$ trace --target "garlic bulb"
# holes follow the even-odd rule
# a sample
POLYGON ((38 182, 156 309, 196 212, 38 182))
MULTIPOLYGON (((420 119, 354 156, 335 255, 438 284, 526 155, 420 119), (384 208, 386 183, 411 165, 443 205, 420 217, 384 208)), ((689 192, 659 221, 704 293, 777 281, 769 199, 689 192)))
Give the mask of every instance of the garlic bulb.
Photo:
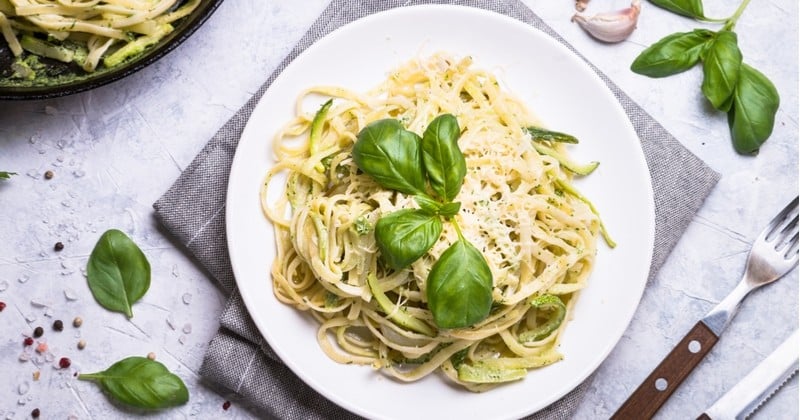
POLYGON ((592 36, 602 41, 612 43, 623 41, 633 32, 636 27, 641 8, 640 0, 632 0, 631 7, 614 12, 597 14, 593 16, 587 16, 582 13, 577 13, 572 17, 572 21, 577 23, 592 36))

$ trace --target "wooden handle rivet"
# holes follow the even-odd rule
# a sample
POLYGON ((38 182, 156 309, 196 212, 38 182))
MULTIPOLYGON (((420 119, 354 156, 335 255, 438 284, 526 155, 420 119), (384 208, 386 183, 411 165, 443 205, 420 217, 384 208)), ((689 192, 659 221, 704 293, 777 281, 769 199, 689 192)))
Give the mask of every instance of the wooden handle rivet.
POLYGON ((664 378, 659 378, 655 380, 655 388, 659 391, 665 391, 668 387, 668 381, 664 378))
POLYGON ((692 353, 698 353, 702 348, 702 346, 700 342, 696 340, 693 340, 688 343, 688 350, 692 353))

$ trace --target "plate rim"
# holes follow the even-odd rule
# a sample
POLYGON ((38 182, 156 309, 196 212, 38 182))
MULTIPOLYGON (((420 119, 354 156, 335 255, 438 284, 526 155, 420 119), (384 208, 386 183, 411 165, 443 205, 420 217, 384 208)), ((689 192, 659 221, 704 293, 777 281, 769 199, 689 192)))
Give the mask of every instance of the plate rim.
MULTIPOLYGON (((578 60, 580 64, 613 100, 615 111, 623 116, 627 131, 641 143, 641 140, 624 108, 611 89, 596 70, 578 53, 568 45, 542 30, 512 17, 495 11, 482 8, 462 5, 440 4, 423 4, 396 7, 364 16, 341 26, 315 41, 288 63, 273 80, 256 104, 242 132, 240 140, 246 137, 251 118, 271 87, 285 74, 291 71, 295 64, 301 58, 341 32, 352 29, 355 25, 367 24, 371 20, 384 18, 396 13, 415 13, 422 9, 429 10, 438 9, 449 10, 456 9, 462 12, 479 14, 483 17, 502 20, 507 23, 523 26, 578 60)), ((600 367, 620 341, 624 333, 628 328, 640 304, 647 282, 647 274, 635 290, 636 304, 632 305, 625 318, 624 326, 607 346, 600 351, 602 355, 594 365, 588 366, 571 381, 564 392, 551 398, 530 411, 509 413, 510 416, 520 416, 532 414, 545 408, 574 390, 600 367)), ((648 210, 646 217, 647 230, 644 240, 648 245, 645 273, 650 273, 655 243, 655 205, 652 179, 644 152, 640 145, 637 152, 645 171, 642 175, 646 177, 646 197, 641 197, 648 210)), ((324 392, 318 382, 297 372, 292 364, 285 361, 280 349, 273 349, 288 368, 302 381, 328 400, 347 410, 360 415, 368 416, 376 414, 362 409, 357 405, 330 395, 324 392)), ((239 152, 239 142, 236 149, 231 167, 225 203, 226 209, 230 209, 232 184, 238 167, 237 162, 243 157, 239 152)), ((269 342, 257 317, 251 316, 256 304, 245 292, 240 295, 259 332, 269 342)), ((237 286, 240 285, 237 274, 237 265, 232 247, 228 246, 228 251, 237 286)), ((232 226, 226 216, 225 229, 228 240, 237 235, 232 233, 232 226)), ((268 283, 265 290, 272 292, 272 284, 268 283)), ((272 278, 267 267, 266 278, 272 278)))

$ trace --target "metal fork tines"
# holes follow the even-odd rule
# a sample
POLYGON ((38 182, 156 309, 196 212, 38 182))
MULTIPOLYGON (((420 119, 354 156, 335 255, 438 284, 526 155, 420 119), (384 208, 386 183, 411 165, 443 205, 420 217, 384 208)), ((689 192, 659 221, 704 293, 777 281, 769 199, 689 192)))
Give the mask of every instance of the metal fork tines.
POLYGON ((793 269, 798 263, 798 204, 800 197, 796 198, 777 214, 756 239, 753 244, 748 256, 743 277, 737 286, 714 308, 702 319, 703 323, 719 336, 731 320, 744 297, 755 289, 779 279, 793 269))

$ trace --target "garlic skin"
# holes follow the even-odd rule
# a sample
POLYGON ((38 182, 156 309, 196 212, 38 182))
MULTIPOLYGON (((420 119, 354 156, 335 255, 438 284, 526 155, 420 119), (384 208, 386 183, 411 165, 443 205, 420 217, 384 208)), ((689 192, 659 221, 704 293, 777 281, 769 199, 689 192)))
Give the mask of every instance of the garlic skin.
POLYGON ((582 13, 576 13, 571 20, 575 22, 595 38, 605 42, 612 43, 620 42, 628 38, 636 28, 641 8, 640 0, 632 0, 631 7, 614 12, 597 14, 593 16, 587 16, 582 13))

